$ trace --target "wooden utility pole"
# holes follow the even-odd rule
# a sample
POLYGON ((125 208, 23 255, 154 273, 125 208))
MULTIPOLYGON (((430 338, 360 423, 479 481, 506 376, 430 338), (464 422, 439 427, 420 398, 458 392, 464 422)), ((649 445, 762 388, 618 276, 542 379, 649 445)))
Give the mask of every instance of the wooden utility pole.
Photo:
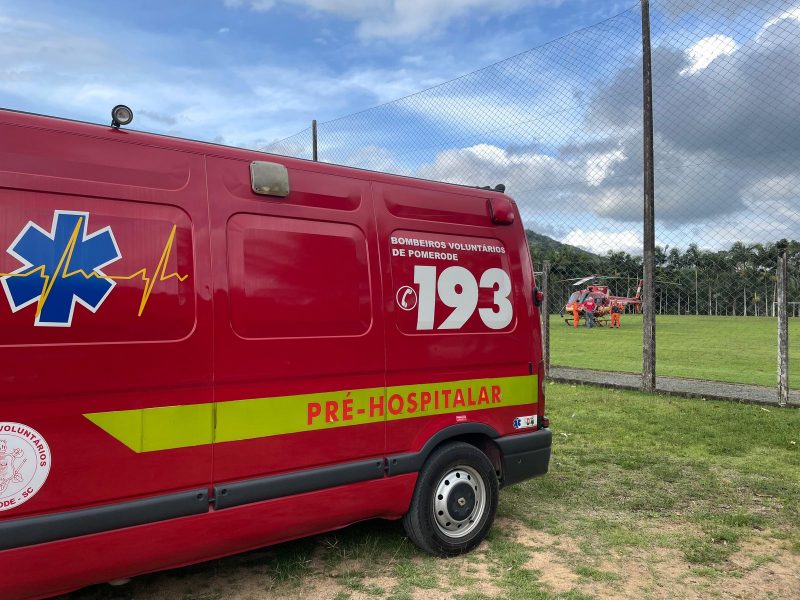
POLYGON ((549 305, 550 292, 549 288, 550 262, 546 260, 543 263, 543 269, 541 281, 541 288, 544 297, 540 310, 542 321, 541 325, 543 352, 544 372, 546 378, 549 373, 550 365, 550 331, 549 316, 550 312, 549 305))
POLYGON ((778 386, 778 398, 780 406, 786 406, 789 400, 788 357, 789 334, 788 329, 787 292, 788 268, 787 250, 788 242, 784 239, 777 243, 778 254, 777 277, 778 341, 778 366, 777 370, 778 386))
POLYGON ((312 122, 312 155, 313 161, 318 161, 318 142, 317 121, 315 118, 312 122))
POLYGON ((642 389, 646 391, 656 391, 656 342, 654 302, 655 262, 654 202, 654 137, 652 94, 652 75, 649 9, 649 0, 641 0, 643 83, 643 156, 644 178, 644 199, 643 264, 644 278, 642 302, 643 316, 643 356, 642 389))

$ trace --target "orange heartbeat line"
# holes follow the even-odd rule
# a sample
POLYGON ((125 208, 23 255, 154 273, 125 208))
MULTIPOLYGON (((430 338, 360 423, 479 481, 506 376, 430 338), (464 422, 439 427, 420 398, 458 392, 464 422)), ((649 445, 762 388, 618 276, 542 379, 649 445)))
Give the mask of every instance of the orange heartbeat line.
POLYGON ((54 285, 56 280, 79 276, 89 279, 101 279, 115 281, 141 279, 145 284, 137 316, 141 317, 156 283, 165 281, 174 278, 183 283, 189 276, 176 273, 166 273, 167 264, 172 251, 177 225, 173 226, 155 270, 153 277, 148 277, 147 268, 143 268, 130 275, 103 275, 93 271, 88 273, 82 269, 70 270, 70 263, 74 253, 79 233, 82 227, 83 217, 79 217, 75 227, 52 275, 47 275, 46 266, 42 265, 24 273, 0 273, 0 277, 29 277, 38 274, 43 280, 42 292, 37 303, 36 317, 39 316, 54 285))

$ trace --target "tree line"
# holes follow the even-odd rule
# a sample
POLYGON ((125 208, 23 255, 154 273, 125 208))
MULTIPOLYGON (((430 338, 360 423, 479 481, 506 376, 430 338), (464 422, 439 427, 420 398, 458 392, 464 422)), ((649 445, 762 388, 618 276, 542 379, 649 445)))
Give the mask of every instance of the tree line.
MULTIPOLYGON (((727 315, 734 316, 774 316, 778 251, 775 243, 750 244, 736 242, 727 250, 704 250, 694 243, 684 249, 655 246, 656 278, 654 291, 657 314, 727 315)), ((610 251, 605 255, 593 254, 572 246, 558 243, 541 244, 537 236, 528 235, 529 246, 536 270, 540 270, 544 260, 551 261, 550 291, 552 312, 558 312, 572 291, 586 287, 589 283, 574 287, 575 279, 595 274, 599 276, 593 283, 608 285, 612 294, 633 296, 642 277, 642 258, 623 251, 610 251)), ((800 242, 792 240, 788 245, 789 274, 788 294, 790 316, 800 316, 800 242)))

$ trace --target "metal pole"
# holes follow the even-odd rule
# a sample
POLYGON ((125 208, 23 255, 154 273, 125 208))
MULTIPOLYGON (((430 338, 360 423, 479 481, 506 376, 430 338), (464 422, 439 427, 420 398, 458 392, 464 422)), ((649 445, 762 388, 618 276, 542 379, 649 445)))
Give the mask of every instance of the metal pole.
POLYGON ((550 261, 543 261, 542 286, 542 291, 544 296, 541 308, 542 326, 542 336, 543 352, 544 372, 545 378, 549 374, 550 364, 550 328, 549 317, 550 313, 549 304, 549 299, 550 295, 549 290, 550 261))
POLYGON ((317 121, 315 118, 312 122, 312 155, 313 161, 318 161, 318 142, 317 121))
POLYGON ((696 311, 695 312, 696 316, 699 316, 699 305, 698 282, 698 272, 696 264, 695 266, 695 307, 696 311))
POLYGON ((643 354, 642 387, 643 391, 656 391, 656 340, 654 304, 655 246, 654 215, 654 160, 652 86, 651 42, 650 35, 649 0, 642 0, 641 4, 643 69, 643 156, 644 178, 644 204, 643 259, 644 275, 643 298, 643 354))
POLYGON ((787 240, 782 240, 777 243, 778 255, 777 277, 778 307, 778 395, 779 405, 784 406, 788 403, 789 397, 788 366, 788 352, 789 334, 788 329, 787 294, 788 265, 787 254, 787 240))

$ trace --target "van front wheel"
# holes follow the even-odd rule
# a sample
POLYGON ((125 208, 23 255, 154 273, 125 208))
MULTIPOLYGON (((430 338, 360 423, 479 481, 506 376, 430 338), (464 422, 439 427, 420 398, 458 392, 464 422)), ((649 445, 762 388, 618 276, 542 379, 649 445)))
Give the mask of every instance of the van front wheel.
POLYGON ((409 511, 403 519, 404 529, 411 540, 424 551, 439 556, 453 556, 470 551, 484 539, 493 522, 497 507, 499 485, 493 465, 485 454, 472 445, 461 442, 453 442, 440 447, 431 454, 420 472, 409 511))

